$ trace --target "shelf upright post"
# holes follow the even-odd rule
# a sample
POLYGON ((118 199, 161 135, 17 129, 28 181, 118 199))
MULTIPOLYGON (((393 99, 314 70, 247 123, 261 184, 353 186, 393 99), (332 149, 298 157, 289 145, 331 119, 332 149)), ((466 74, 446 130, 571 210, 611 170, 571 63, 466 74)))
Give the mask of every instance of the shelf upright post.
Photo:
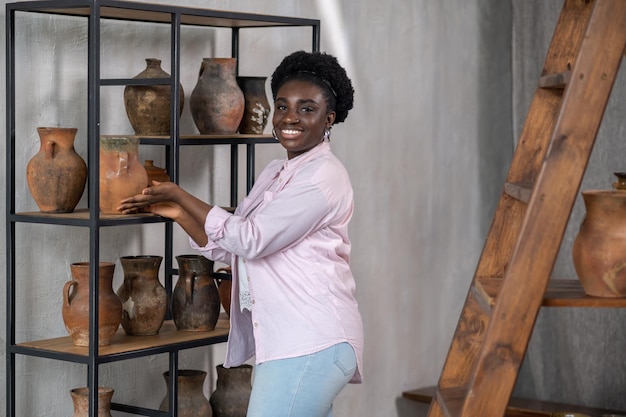
POLYGON ((89 416, 97 416, 97 410, 99 379, 99 352, 98 348, 99 296, 99 238, 99 141, 100 97, 100 0, 92 0, 88 22, 88 74, 87 78, 88 86, 88 165, 91 171, 89 178, 89 187, 90 193, 88 198, 89 204, 89 257, 90 261, 89 272, 90 297, 89 304, 89 354, 87 384, 89 388, 89 416))
MULTIPOLYGON (((238 144, 231 144, 231 165, 230 163, 231 170, 230 197, 230 207, 236 207, 238 198, 237 194, 238 174, 238 144)), ((237 77, 239 74, 239 28, 233 27, 231 30, 231 56, 236 59, 235 74, 237 77)))
POLYGON ((317 21, 312 26, 312 51, 317 52, 321 51, 320 50, 321 33, 320 26, 320 22, 319 20, 317 21))

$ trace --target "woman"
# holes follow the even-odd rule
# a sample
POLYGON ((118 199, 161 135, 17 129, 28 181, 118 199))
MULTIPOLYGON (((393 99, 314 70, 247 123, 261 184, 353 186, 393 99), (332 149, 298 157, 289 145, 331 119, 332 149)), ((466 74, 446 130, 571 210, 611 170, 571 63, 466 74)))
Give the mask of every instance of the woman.
POLYGON ((273 161, 263 170, 249 194, 239 205, 234 214, 195 198, 173 183, 156 183, 141 194, 123 201, 119 209, 128 214, 143 208, 176 221, 189 234, 191 245, 209 259, 231 264, 233 272, 233 293, 230 316, 231 328, 224 367, 237 366, 255 356, 256 365, 247 417, 331 417, 333 400, 348 382, 361 383, 363 336, 362 323, 354 293, 355 284, 349 265, 350 245, 348 226, 353 210, 352 188, 345 168, 332 153, 329 143, 331 126, 345 120, 353 104, 353 88, 350 80, 335 58, 328 54, 299 51, 287 56, 275 70, 270 83, 274 100, 273 135, 287 151, 287 159, 273 161))

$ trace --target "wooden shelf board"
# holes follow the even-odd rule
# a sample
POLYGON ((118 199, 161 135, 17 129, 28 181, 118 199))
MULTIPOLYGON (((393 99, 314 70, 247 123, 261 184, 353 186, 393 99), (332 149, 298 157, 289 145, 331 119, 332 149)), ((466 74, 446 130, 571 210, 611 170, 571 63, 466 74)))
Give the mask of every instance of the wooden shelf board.
MULTIPOLYGON (((169 320, 165 321, 158 335, 149 336, 127 336, 121 327, 109 346, 101 346, 99 349, 99 356, 106 356, 132 352, 150 348, 161 347, 211 338, 227 336, 229 333, 229 319, 222 313, 214 330, 197 332, 193 331, 178 331, 173 321, 169 320)), ((18 346, 88 357, 89 355, 89 347, 75 346, 70 336, 56 338, 20 343, 19 342, 18 346)))
MULTIPOLYGON (((505 417, 550 417, 552 413, 561 411, 586 414, 593 417, 605 414, 612 414, 619 415, 625 413, 619 411, 585 407, 567 404, 530 399, 512 397, 505 413, 505 417)), ((402 396, 407 399, 423 403, 430 403, 436 394, 436 387, 432 386, 403 392, 402 396)), ((458 390, 459 393, 463 390, 458 390)))
MULTIPOLYGON (((579 281, 574 279, 552 279, 549 284, 542 302, 542 306, 547 307, 592 307, 621 308, 626 307, 626 297, 612 298, 593 297, 586 295, 579 281)), ((477 278, 481 287, 481 292, 490 298, 486 302, 493 305, 502 284, 502 278, 477 278)))
MULTIPOLYGON (((90 213, 88 209, 77 209, 71 213, 56 213, 36 211, 26 212, 18 212, 17 215, 24 216, 34 217, 66 219, 89 220, 90 213)), ((114 220, 117 219, 125 219, 143 217, 158 217, 151 213, 140 213, 129 215, 117 214, 106 214, 100 213, 100 219, 114 220)))

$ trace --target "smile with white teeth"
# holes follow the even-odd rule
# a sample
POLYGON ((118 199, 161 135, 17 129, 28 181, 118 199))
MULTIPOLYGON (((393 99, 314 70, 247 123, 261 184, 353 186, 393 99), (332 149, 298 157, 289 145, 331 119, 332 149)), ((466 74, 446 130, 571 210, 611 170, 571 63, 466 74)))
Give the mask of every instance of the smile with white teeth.
POLYGON ((300 131, 299 130, 291 129, 284 129, 280 131, 285 135, 296 135, 300 133, 300 131))

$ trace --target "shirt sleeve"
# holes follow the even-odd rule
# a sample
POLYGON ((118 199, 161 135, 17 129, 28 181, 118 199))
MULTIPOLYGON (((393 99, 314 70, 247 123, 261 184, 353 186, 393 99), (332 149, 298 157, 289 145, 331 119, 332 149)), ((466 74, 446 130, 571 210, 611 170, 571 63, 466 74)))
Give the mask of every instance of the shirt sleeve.
MULTIPOLYGON (((190 246, 201 253, 207 258, 212 260, 230 264, 232 257, 232 253, 226 251, 210 239, 210 238, 205 246, 200 246, 191 238, 189 238, 190 246)), ((205 230, 206 232, 209 217, 214 218, 217 223, 224 223, 226 219, 232 216, 232 214, 218 206, 214 206, 209 212, 205 220, 205 230)))

